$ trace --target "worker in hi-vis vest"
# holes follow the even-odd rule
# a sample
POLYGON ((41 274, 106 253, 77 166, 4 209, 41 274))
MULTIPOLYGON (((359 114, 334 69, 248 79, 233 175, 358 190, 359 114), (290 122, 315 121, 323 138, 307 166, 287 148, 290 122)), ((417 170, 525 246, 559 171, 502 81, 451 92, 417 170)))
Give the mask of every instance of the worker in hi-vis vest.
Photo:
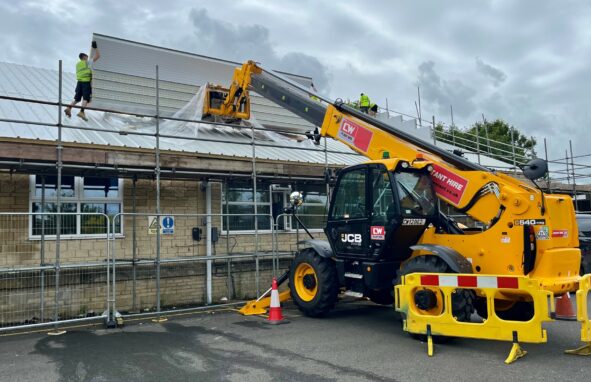
POLYGON ((372 116, 376 116, 376 115, 378 111, 378 105, 374 103, 371 103, 370 106, 369 111, 369 115, 372 116))
POLYGON ((92 88, 91 84, 92 78, 92 69, 93 65, 100 57, 100 53, 97 47, 96 41, 93 41, 91 46, 90 59, 88 55, 84 53, 80 53, 79 56, 80 61, 76 65, 76 73, 77 83, 75 91, 74 101, 63 111, 69 119, 71 116, 71 109, 82 100, 81 108, 77 116, 85 121, 89 121, 85 114, 85 109, 91 101, 92 93, 92 88))
POLYGON ((365 113, 367 114, 369 110, 370 104, 370 100, 368 96, 363 93, 361 93, 359 102, 360 110, 365 113))

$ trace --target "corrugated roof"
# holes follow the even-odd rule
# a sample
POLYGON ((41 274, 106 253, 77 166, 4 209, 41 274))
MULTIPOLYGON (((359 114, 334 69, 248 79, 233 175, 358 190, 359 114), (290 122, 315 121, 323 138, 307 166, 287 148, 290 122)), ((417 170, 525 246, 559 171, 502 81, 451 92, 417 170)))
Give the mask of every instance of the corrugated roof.
MULTIPOLYGON (((236 157, 252 157, 251 138, 249 132, 237 128, 215 127, 205 127, 201 126, 196 133, 201 140, 196 141, 173 138, 161 138, 161 150, 182 151, 236 157), (213 140, 221 142, 205 141, 213 140)), ((22 65, 0 62, 0 94, 51 101, 57 101, 58 71, 36 68, 22 65)), ((269 140, 257 132, 256 158, 283 161, 310 163, 324 163, 325 154, 322 146, 313 145, 308 139, 301 142, 285 138, 278 141, 269 140), (286 146, 291 148, 278 147, 286 146)), ((94 131, 65 128, 63 132, 63 141, 70 142, 150 149, 155 148, 155 138, 147 136, 127 135, 105 131, 94 131)), ((124 117, 113 114, 94 111, 88 111, 89 122, 85 122, 78 118, 64 119, 65 124, 76 126, 125 132, 135 125, 141 125, 143 132, 154 132, 154 121, 148 118, 124 117)), ((34 122, 57 123, 57 107, 14 101, 0 100, 0 114, 2 118, 34 122)), ((48 140, 57 140, 57 131, 55 127, 15 123, 0 122, 0 137, 48 140)), ((346 146, 336 141, 327 140, 328 149, 340 153, 328 153, 329 164, 344 165, 360 163, 365 158, 355 154, 346 146)), ((63 101, 66 102, 73 97, 76 81, 74 73, 63 72, 63 101)), ((183 135, 194 135, 195 129, 188 123, 183 135)), ((170 133, 166 123, 162 123, 162 134, 170 133)))
MULTIPOLYGON (((250 158, 252 155, 251 138, 249 133, 237 128, 200 127, 197 132, 200 141, 185 140, 178 138, 161 138, 161 146, 163 150, 181 151, 224 156, 250 158)), ((58 71, 0 62, 0 94, 49 101, 58 101, 58 71)), ((288 139, 278 141, 266 140, 260 133, 255 152, 256 158, 283 161, 323 164, 325 160, 323 146, 316 146, 307 140, 300 142, 288 139), (279 146, 288 146, 294 149, 287 149, 279 146)), ((127 135, 105 131, 94 131, 65 128, 63 132, 63 141, 70 142, 150 149, 155 148, 155 138, 147 136, 127 135)), ((94 111, 88 111, 89 121, 85 122, 75 117, 63 121, 68 125, 125 132, 133 125, 140 124, 144 132, 154 132, 153 121, 145 118, 123 117, 112 114, 94 111)), ((57 107, 13 101, 0 100, 0 118, 57 124, 57 107)), ((0 122, 0 137, 19 138, 38 140, 57 140, 57 131, 55 127, 26 124, 0 122)), ((339 153, 328 153, 328 163, 335 165, 349 165, 363 162, 366 158, 355 154, 346 145, 334 140, 327 140, 328 150, 339 153)), ((392 125, 426 140, 431 140, 428 128, 417 129, 415 120, 403 120, 400 115, 386 120, 392 125)), ((76 81, 74 73, 63 72, 63 102, 72 99, 76 81)), ((510 165, 492 158, 481 155, 481 165, 492 168, 507 169, 510 165)), ((193 135, 196 131, 189 123, 185 128, 184 135, 193 135)), ((465 156, 476 163, 477 154, 468 152, 465 156)), ((437 141, 438 145, 452 151, 453 146, 437 141)), ((167 135, 167 127, 165 122, 162 126, 162 133, 167 135)))

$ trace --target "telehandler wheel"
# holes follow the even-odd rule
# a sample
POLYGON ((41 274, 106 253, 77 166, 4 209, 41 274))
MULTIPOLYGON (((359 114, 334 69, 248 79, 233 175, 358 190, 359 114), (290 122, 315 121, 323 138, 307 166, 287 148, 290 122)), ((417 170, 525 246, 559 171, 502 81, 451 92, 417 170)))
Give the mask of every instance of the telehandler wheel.
MULTIPOLYGON (((401 276, 416 272, 437 273, 454 273, 444 261, 436 256, 426 255, 428 256, 418 256, 407 261, 398 272, 394 284, 397 285, 401 282, 401 276)), ((464 322, 468 322, 474 310, 475 293, 471 290, 463 289, 458 289, 452 296, 452 313, 458 321, 464 322)), ((421 298, 420 302, 425 304, 425 313, 430 314, 437 315, 441 314, 443 297, 440 293, 431 293, 428 291, 436 291, 437 287, 432 290, 426 287, 424 295, 416 296, 421 298)))
POLYGON ((292 264, 289 279, 290 294, 294 302, 305 315, 313 317, 317 317, 325 314, 333 308, 336 302, 339 291, 339 284, 337 272, 333 259, 321 257, 312 249, 305 249, 296 254, 292 264))
POLYGON ((366 296, 374 303, 382 305, 393 305, 394 301, 393 293, 393 289, 380 289, 376 290, 370 290, 366 292, 366 296))

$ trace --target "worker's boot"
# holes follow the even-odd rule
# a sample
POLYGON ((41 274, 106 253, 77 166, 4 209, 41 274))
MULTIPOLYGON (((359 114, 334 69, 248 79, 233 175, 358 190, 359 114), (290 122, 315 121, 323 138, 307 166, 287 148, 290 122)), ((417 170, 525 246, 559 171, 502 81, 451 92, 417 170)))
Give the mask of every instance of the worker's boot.
POLYGON ((71 118, 72 114, 71 115, 71 110, 70 108, 66 108, 65 110, 64 108, 64 114, 65 112, 66 117, 71 118))
POLYGON ((88 121, 88 118, 86 116, 84 111, 80 111, 77 115, 77 116, 85 121, 88 121))

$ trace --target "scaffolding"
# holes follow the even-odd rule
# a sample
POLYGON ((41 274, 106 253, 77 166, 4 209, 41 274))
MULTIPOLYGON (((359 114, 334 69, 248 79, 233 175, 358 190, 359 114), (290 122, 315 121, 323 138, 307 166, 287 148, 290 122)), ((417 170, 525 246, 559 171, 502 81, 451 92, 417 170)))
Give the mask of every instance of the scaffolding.
MULTIPOLYGON (((256 131, 268 131, 264 128, 249 126, 251 138, 249 142, 206 138, 195 136, 171 135, 163 134, 160 129, 162 121, 173 121, 235 128, 234 124, 161 116, 160 111, 160 91, 159 66, 154 67, 156 96, 154 115, 133 113, 116 110, 87 107, 86 110, 154 119, 155 132, 97 128, 90 126, 75 126, 64 122, 62 118, 64 104, 62 98, 62 62, 59 60, 58 100, 54 101, 4 95, 0 95, 0 100, 37 104, 55 107, 57 111, 57 122, 46 122, 0 118, 0 122, 56 128, 55 161, 18 158, 4 158, 0 160, 0 167, 14 173, 38 174, 43 176, 49 174, 57 174, 57 215, 61 214, 61 179, 64 174, 95 174, 132 179, 132 212, 127 214, 133 221, 132 235, 133 255, 131 262, 133 281, 138 277, 138 267, 142 261, 138 256, 136 217, 145 215, 136 212, 136 183, 138 179, 151 179, 155 180, 156 194, 153 214, 158 217, 163 215, 161 204, 161 183, 163 179, 187 179, 204 182, 207 211, 202 215, 205 219, 207 245, 205 256, 194 261, 205 262, 206 274, 210 281, 215 259, 225 259, 229 279, 231 275, 231 261, 240 257, 230 255, 229 240, 226 240, 226 256, 214 256, 211 240, 212 234, 212 219, 215 215, 211 209, 211 183, 216 182, 227 186, 228 179, 241 179, 252 184, 255 217, 260 215, 257 200, 257 185, 260 180, 279 180, 289 182, 311 182, 326 185, 327 195, 330 195, 330 181, 334 170, 343 166, 330 162, 330 154, 360 156, 352 151, 346 152, 328 149, 326 136, 321 144, 307 147, 298 147, 286 144, 259 142, 255 139, 256 131), (64 129, 79 130, 126 135, 146 136, 155 139, 155 145, 151 152, 154 158, 154 166, 119 164, 74 163, 63 159, 64 145, 63 135, 64 129), (251 146, 250 171, 234 171, 206 170, 199 168, 176 168, 162 165, 161 138, 218 143, 228 143, 251 146), (315 151, 323 154, 324 162, 313 164, 321 171, 316 175, 280 174, 261 171, 257 156, 257 147, 269 147, 291 150, 315 151)), ((494 154, 507 162, 507 167, 501 170, 514 172, 527 159, 526 155, 518 154, 517 146, 488 139, 488 133, 483 143, 479 134, 475 134, 477 159, 480 165, 481 156, 494 154)), ((591 167, 575 163, 573 159, 582 157, 574 156, 571 143, 569 157, 568 152, 564 159, 550 160, 553 165, 565 164, 567 169, 553 171, 555 178, 547 177, 547 188, 558 187, 550 181, 566 180, 572 195, 578 194, 576 180, 591 175, 577 174, 576 171, 591 167)), ((254 261, 256 280, 256 294, 260 292, 259 276, 260 270, 259 260, 270 255, 259 251, 260 219, 254 218, 254 251, 246 256, 254 261)), ((434 143, 446 143, 457 149, 465 148, 461 139, 452 135, 450 140, 437 134, 435 117, 430 121, 419 119, 419 126, 425 125, 430 131, 434 143)), ((156 288, 160 297, 162 264, 178 261, 169 259, 164 261, 161 255, 162 241, 161 232, 157 229, 154 260, 156 288)), ((55 254, 54 278, 56 287, 60 285, 60 264, 62 219, 58 217, 56 221, 55 254)), ((112 322, 115 312, 115 259, 107 257, 107 264, 112 267, 112 272, 107 271, 113 285, 111 297, 107 296, 107 314, 112 322)), ((39 267, 40 277, 44 279, 46 271, 45 238, 42 234, 41 257, 39 267)), ((272 268, 274 274, 278 271, 279 261, 273 241, 272 268)), ((53 323, 57 325, 60 300, 56 291, 53 323)), ((305 140, 308 134, 274 129, 274 132, 298 136, 305 140)), ((212 304, 211 293, 212 287, 208 280, 206 304, 212 304)), ((113 243, 116 239, 114 225, 116 221, 112 221, 113 229, 107 236, 113 243)), ((158 296, 156 308, 159 317, 162 310, 161 301, 158 296)), ((226 219, 229 233, 229 215, 227 210, 219 219, 226 219)), ((273 221, 272 210, 266 217, 273 221)), ((299 240, 299 232, 296 226, 296 240, 299 240)), ((388 115, 395 111, 385 110, 388 115)))

